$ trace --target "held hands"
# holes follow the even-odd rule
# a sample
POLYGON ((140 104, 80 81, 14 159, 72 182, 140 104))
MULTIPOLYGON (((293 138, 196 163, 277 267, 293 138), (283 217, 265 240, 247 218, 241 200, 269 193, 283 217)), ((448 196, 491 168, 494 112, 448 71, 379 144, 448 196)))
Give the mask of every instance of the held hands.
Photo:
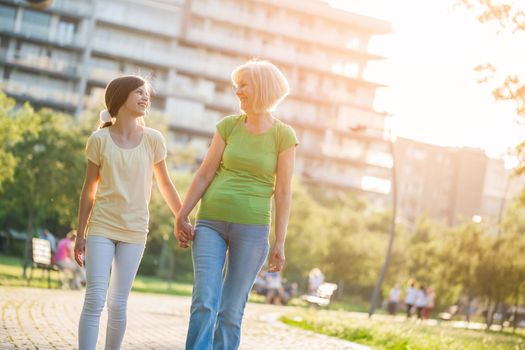
POLYGON ((179 216, 175 220, 174 235, 179 243, 179 247, 183 248, 187 248, 190 246, 190 242, 194 237, 194 231, 192 226, 187 216, 179 216))
POLYGON ((85 245, 86 241, 85 238, 78 235, 76 238, 75 242, 74 251, 74 258, 78 265, 81 267, 83 266, 83 256, 85 252, 85 245))
POLYGON ((282 270, 284 266, 285 263, 284 244, 276 243, 274 243, 269 255, 269 271, 272 272, 277 272, 282 270))

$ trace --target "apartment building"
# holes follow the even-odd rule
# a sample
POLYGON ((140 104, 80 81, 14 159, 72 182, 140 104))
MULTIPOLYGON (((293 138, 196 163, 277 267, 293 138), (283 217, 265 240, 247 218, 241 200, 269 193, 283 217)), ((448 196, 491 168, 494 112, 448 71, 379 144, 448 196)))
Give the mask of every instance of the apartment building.
POLYGON ((482 150, 467 148, 454 148, 431 145, 403 138, 399 138, 396 142, 395 147, 396 164, 398 171, 398 211, 400 219, 408 224, 415 224, 418 218, 423 215, 447 225, 452 226, 468 221, 481 221, 493 227, 498 223, 502 210, 525 186, 525 178, 512 176, 512 170, 505 168, 504 160, 488 158, 482 150))
POLYGON ((510 169, 503 159, 495 159, 489 158, 486 163, 485 178, 483 186, 483 194, 481 206, 480 216, 491 224, 497 224, 500 220, 505 210, 512 202, 525 188, 525 177, 516 175, 512 168, 510 169))
POLYGON ((238 112, 238 104, 231 88, 230 71, 253 56, 270 60, 281 68, 290 81, 291 94, 278 109, 278 117, 294 127, 301 142, 298 152, 297 172, 305 181, 313 184, 360 191, 379 203, 387 201, 390 190, 390 172, 392 161, 384 131, 387 115, 372 109, 376 89, 383 85, 364 79, 367 62, 383 58, 367 51, 371 36, 388 34, 392 28, 386 22, 333 8, 319 0, 96 0, 55 0, 46 9, 35 9, 22 0, 0 0, 0 84, 5 92, 19 101, 29 101, 38 106, 47 106, 78 115, 88 104, 100 103, 100 92, 111 78, 122 74, 137 73, 149 77, 155 89, 151 107, 167 114, 172 132, 168 142, 180 148, 191 147, 200 159, 205 153, 216 122, 226 115, 238 112), (359 124, 362 132, 352 132, 351 128, 359 124))

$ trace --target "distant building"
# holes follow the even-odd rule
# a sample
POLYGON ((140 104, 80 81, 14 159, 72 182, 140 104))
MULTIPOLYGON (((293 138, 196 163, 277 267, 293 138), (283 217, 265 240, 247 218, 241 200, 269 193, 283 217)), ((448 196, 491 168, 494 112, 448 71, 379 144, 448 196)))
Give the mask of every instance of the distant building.
POLYGON ((498 222, 502 206, 525 187, 525 182, 523 178, 511 178, 511 171, 505 169, 503 160, 492 159, 487 157, 483 151, 478 149, 442 147, 423 143, 399 137, 395 145, 396 163, 398 170, 398 209, 399 217, 407 223, 413 225, 421 215, 425 214, 430 218, 450 226, 454 226, 462 222, 474 220, 480 220, 494 227, 498 222))

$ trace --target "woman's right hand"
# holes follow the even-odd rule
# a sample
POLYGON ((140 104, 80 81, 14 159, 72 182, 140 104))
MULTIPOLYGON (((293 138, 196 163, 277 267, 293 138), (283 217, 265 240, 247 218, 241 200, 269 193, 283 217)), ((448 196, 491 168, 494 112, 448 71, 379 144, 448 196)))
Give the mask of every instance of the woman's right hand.
POLYGON ((175 221, 174 233, 175 237, 179 243, 180 248, 188 248, 191 240, 193 240, 193 228, 187 216, 182 216, 178 215, 175 221))
POLYGON ((85 252, 85 244, 86 240, 85 238, 78 235, 76 238, 75 242, 74 251, 74 258, 78 265, 82 267, 83 265, 83 256, 85 252))

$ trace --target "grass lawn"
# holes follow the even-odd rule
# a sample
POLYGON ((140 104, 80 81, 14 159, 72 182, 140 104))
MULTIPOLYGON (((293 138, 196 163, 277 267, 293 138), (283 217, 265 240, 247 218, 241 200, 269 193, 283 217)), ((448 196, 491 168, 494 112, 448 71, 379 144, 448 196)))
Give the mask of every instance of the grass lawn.
MULTIPOLYGON (((173 282, 169 284, 164 280, 155 277, 137 276, 134 282, 132 290, 139 292, 177 295, 182 296, 191 296, 192 290, 192 285, 188 283, 173 282)), ((22 276, 22 264, 20 258, 4 255, 0 255, 0 286, 10 286, 27 287, 27 282, 22 276)), ((34 269, 33 278, 31 282, 31 287, 47 288, 47 271, 44 276, 42 269, 34 269)), ((51 288, 58 288, 59 285, 57 272, 51 272, 51 288)), ((30 269, 28 269, 26 274, 30 274, 30 269)))
POLYGON ((454 328, 451 324, 445 323, 438 325, 417 324, 413 321, 400 321, 390 317, 382 316, 369 320, 364 314, 355 314, 342 311, 308 310, 298 309, 282 317, 282 321, 290 325, 371 346, 375 349, 402 350, 432 350, 436 349, 479 350, 484 349, 497 350, 510 349, 514 350, 525 349, 525 333, 522 329, 515 334, 510 331, 502 332, 454 328))
MULTIPOLYGON (((132 290, 137 292, 186 296, 191 296, 192 292, 192 283, 173 282, 169 283, 167 281, 157 277, 141 276, 137 276, 133 285, 132 290)), ((22 278, 22 264, 20 258, 0 254, 0 286, 23 287, 27 287, 27 281, 22 278)), ((42 269, 35 269, 31 283, 31 287, 43 288, 47 288, 47 271, 44 276, 42 269)), ((58 288, 59 285, 57 272, 51 272, 51 288, 58 288)), ((250 293, 249 302, 264 303, 265 301, 264 297, 250 293)), ((30 274, 30 268, 26 272, 30 274)))

